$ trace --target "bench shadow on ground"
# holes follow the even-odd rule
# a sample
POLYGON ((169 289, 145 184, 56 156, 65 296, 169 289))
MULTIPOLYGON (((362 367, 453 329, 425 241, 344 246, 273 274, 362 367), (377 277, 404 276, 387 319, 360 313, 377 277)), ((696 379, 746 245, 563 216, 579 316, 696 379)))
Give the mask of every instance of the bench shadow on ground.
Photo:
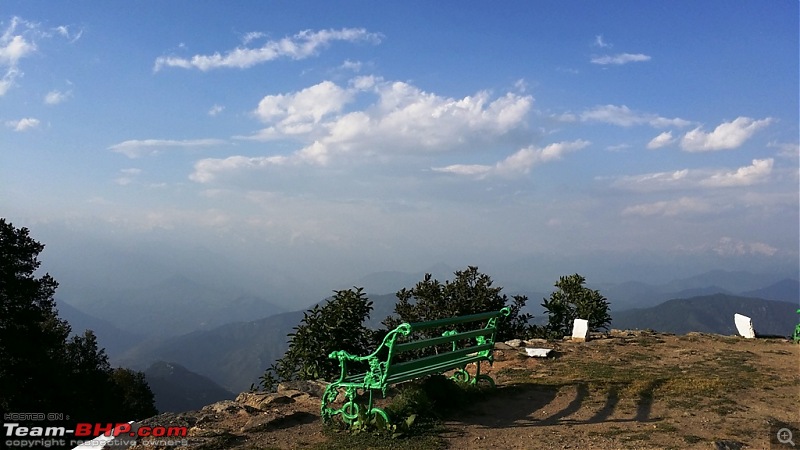
POLYGON ((635 412, 617 410, 625 384, 613 384, 608 387, 602 406, 597 410, 597 393, 593 394, 592 402, 588 402, 590 394, 589 384, 582 382, 559 384, 531 384, 525 383, 500 386, 484 400, 476 404, 471 408, 450 419, 453 421, 478 427, 495 428, 518 428, 560 425, 573 425, 607 423, 653 422, 661 419, 651 417, 653 393, 665 381, 656 379, 639 389, 635 401, 635 412), (563 400, 556 402, 556 398, 571 395, 570 403, 553 410, 553 403, 563 404, 563 400), (576 417, 586 417, 588 412, 592 414, 587 418, 576 417))

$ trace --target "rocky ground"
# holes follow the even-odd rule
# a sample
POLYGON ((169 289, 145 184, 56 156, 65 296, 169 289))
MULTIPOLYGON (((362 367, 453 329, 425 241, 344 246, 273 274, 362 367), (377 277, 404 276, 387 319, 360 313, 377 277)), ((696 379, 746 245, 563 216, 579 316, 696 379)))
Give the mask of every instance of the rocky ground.
MULTIPOLYGON (((495 365, 488 372, 497 380, 497 389, 468 409, 446 419, 433 436, 434 448, 481 449, 579 448, 583 449, 790 448, 773 437, 779 428, 799 426, 798 407, 800 396, 800 346, 785 339, 752 339, 695 333, 679 336, 639 331, 615 331, 583 342, 558 342, 536 341, 497 344, 495 365), (549 358, 530 358, 523 352, 525 346, 554 349, 549 358)), ((276 394, 243 393, 234 401, 217 402, 200 410, 176 414, 167 413, 142 421, 142 425, 187 426, 190 435, 184 439, 154 438, 140 441, 134 449, 188 448, 193 449, 253 449, 338 448, 328 444, 337 435, 325 432, 318 414, 323 383, 301 382, 282 385, 276 394)), ((423 448, 401 438, 390 443, 395 448, 423 448)))

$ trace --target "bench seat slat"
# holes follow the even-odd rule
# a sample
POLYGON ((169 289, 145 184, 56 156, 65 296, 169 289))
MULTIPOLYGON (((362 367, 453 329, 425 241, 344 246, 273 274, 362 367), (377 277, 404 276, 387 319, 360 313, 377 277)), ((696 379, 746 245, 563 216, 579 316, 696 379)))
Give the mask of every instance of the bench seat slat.
POLYGON ((428 375, 436 374, 440 374, 452 369, 461 368, 470 363, 486 360, 486 357, 478 355, 468 355, 461 358, 452 360, 444 361, 439 364, 421 367, 411 370, 399 373, 391 373, 387 378, 387 384, 399 383, 428 375))
POLYGON ((429 356, 409 361, 390 364, 388 370, 390 375, 414 370, 419 367, 435 366, 448 361, 457 360, 471 353, 480 352, 487 350, 491 350, 493 346, 492 342, 487 344, 474 346, 429 356))
MULTIPOLYGON (((386 384, 393 384, 418 378, 426 375, 437 374, 453 369, 460 368, 468 364, 485 360, 487 358, 479 355, 467 355, 457 359, 440 362, 439 364, 420 367, 397 373, 390 372, 386 380, 386 384)), ((366 373, 360 373, 346 377, 343 381, 343 384, 349 384, 360 385, 363 381, 366 373)))

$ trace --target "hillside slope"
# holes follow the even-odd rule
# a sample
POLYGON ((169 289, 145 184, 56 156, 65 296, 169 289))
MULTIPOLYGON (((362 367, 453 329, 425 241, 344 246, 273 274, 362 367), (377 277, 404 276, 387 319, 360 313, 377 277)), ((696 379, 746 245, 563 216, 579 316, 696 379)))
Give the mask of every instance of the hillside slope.
POLYGON ((720 294, 683 299, 673 299, 650 308, 626 310, 612 314, 612 327, 623 329, 645 329, 682 334, 694 331, 730 335, 737 334, 733 319, 735 313, 752 317, 756 332, 760 334, 790 336, 798 320, 797 313, 798 304, 720 294))

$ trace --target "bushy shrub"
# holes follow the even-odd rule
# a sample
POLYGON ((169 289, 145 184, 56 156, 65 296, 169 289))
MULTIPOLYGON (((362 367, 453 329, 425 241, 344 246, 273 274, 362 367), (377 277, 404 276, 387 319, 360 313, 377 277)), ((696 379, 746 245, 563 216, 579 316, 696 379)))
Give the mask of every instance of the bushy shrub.
MULTIPOLYGON (((528 298, 524 296, 512 296, 510 305, 508 296, 501 294, 502 287, 495 287, 491 278, 487 275, 480 272, 477 267, 470 266, 465 270, 456 272, 453 280, 442 283, 428 274, 411 289, 401 289, 396 295, 398 300, 395 309, 395 315, 386 318, 382 323, 390 330, 404 322, 413 322, 428 321, 499 310, 508 305, 511 310, 510 316, 499 318, 498 325, 497 340, 500 341, 522 337, 528 333, 528 321, 534 316, 521 312, 528 298)), ((440 336, 443 330, 433 329, 424 333, 428 337, 440 336)))
POLYGON ((608 300, 596 290, 590 289, 584 286, 585 278, 577 273, 572 275, 559 277, 559 281, 554 284, 557 290, 552 293, 549 299, 544 299, 542 305, 548 313, 548 322, 545 326, 536 328, 533 334, 543 338, 559 339, 564 336, 571 334, 574 320, 579 318, 587 320, 590 332, 608 328, 611 322, 608 300))
POLYGON ((336 294, 323 306, 317 305, 305 312, 302 321, 290 335, 289 348, 285 354, 267 369, 260 379, 259 386, 266 391, 273 391, 279 381, 302 380, 332 379, 340 375, 339 361, 327 357, 332 351, 343 350, 354 355, 365 355, 372 351, 376 345, 374 331, 364 327, 364 320, 368 319, 373 307, 362 288, 355 288, 333 292, 336 294))

